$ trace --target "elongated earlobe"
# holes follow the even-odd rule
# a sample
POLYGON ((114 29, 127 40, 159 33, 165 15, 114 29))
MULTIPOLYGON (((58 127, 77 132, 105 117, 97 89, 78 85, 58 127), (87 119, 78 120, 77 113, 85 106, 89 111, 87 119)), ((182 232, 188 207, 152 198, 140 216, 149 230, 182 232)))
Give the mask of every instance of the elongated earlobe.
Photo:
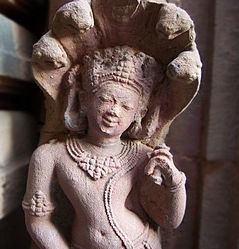
POLYGON ((68 91, 65 105, 64 116, 64 123, 66 128, 71 131, 79 133, 85 133, 85 132, 87 128, 87 121, 86 116, 87 112, 86 103, 86 99, 87 99, 85 91, 81 88, 81 82, 80 67, 77 65, 70 71, 67 80, 68 87, 68 91))

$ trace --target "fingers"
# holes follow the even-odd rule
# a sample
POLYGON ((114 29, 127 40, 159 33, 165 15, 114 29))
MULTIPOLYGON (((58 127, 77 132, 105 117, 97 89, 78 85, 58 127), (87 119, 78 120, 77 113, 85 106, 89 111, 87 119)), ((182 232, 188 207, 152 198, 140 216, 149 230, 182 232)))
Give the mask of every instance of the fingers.
POLYGON ((156 174, 157 171, 159 171, 163 174, 161 175, 169 175, 172 173, 172 169, 174 165, 173 162, 173 157, 169 150, 171 149, 165 144, 161 144, 157 146, 156 146, 153 152, 149 153, 148 156, 150 159, 149 163, 146 165, 145 170, 145 174, 148 175, 152 175, 156 174))
POLYGON ((155 166, 155 162, 152 160, 150 160, 146 166, 145 169, 145 174, 148 175, 152 175, 154 172, 155 166))
POLYGON ((165 144, 161 144, 157 146, 156 146, 152 152, 148 153, 149 161, 145 168, 145 175, 149 176, 154 182, 160 185, 163 183, 164 184, 168 186, 170 186, 176 182, 178 182, 179 174, 180 176, 179 171, 174 164, 173 160, 173 156, 170 152, 170 148, 165 144))
POLYGON ((145 175, 149 176, 151 180, 159 185, 161 185, 163 181, 162 176, 160 170, 155 164, 155 160, 151 159, 147 165, 146 164, 145 171, 145 175))
POLYGON ((156 169, 158 170, 156 171, 162 171, 163 175, 164 174, 170 171, 171 166, 172 162, 172 156, 170 152, 162 150, 159 150, 158 154, 155 156, 151 157, 150 161, 148 163, 145 168, 145 174, 148 175, 152 175, 154 174, 156 169))
POLYGON ((171 160, 173 157, 169 150, 165 149, 159 149, 155 151, 151 154, 151 158, 156 157, 160 157, 158 156, 162 157, 165 157, 171 160))
POLYGON ((163 144, 156 146, 153 152, 152 152, 148 155, 150 159, 151 158, 159 156, 162 158, 165 157, 170 160, 172 160, 173 157, 171 153, 170 152, 170 147, 166 146, 166 144, 163 144))
POLYGON ((157 145, 154 149, 154 150, 162 148, 166 148, 166 149, 170 150, 170 146, 169 148, 165 143, 164 143, 157 145))

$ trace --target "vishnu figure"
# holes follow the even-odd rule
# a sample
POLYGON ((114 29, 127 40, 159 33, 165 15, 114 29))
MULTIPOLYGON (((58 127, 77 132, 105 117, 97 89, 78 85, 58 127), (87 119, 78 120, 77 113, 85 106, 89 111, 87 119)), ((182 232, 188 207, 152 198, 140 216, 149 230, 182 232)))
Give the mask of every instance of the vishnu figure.
POLYGON ((116 47, 98 50, 84 57, 82 64, 74 66, 71 70, 67 82, 69 90, 64 116, 64 121, 69 133, 64 139, 47 143, 38 147, 32 156, 26 192, 23 203, 23 207, 25 211, 27 228, 38 247, 43 249, 141 249, 145 248, 160 249, 161 245, 158 228, 172 229, 179 226, 184 216, 186 200, 185 185, 185 175, 176 168, 168 146, 163 143, 158 145, 153 149, 146 145, 144 134, 147 125, 154 129, 153 124, 158 117, 147 118, 150 100, 158 90, 163 77, 162 67, 152 57, 127 46, 116 47), (53 188, 58 184, 71 204, 75 212, 72 227, 72 240, 70 245, 53 223, 51 217, 54 213, 55 204, 53 188), (77 108, 78 112, 76 116, 70 113, 72 103, 79 103, 77 108))

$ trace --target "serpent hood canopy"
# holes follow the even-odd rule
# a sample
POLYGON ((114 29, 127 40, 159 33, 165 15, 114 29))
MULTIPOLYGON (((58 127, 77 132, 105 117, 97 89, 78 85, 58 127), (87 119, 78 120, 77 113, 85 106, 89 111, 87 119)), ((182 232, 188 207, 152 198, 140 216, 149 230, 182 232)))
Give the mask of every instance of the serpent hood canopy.
MULTIPOLYGON (((164 140, 171 123, 190 103, 198 91, 201 77, 201 64, 199 55, 196 47, 194 25, 188 14, 176 5, 167 3, 163 1, 141 0, 128 1, 122 0, 94 0, 90 1, 82 0, 75 0, 64 5, 57 11, 50 31, 43 36, 34 46, 32 60, 32 66, 34 77, 44 93, 47 107, 46 120, 41 136, 41 144, 60 134, 68 132, 64 120, 71 118, 73 123, 79 119, 79 109, 76 97, 77 85, 76 81, 82 81, 80 75, 85 73, 82 69, 87 54, 91 55, 98 51, 105 51, 109 48, 126 46, 132 48, 140 59, 140 51, 144 58, 152 58, 158 66, 158 79, 153 79, 155 85, 154 90, 150 96, 147 110, 137 129, 128 133, 127 137, 138 139, 152 147, 164 140)), ((96 75, 92 72, 92 82, 96 82, 96 75)), ((147 89, 146 84, 142 89, 147 89)), ((112 77, 113 74, 104 77, 112 77)))

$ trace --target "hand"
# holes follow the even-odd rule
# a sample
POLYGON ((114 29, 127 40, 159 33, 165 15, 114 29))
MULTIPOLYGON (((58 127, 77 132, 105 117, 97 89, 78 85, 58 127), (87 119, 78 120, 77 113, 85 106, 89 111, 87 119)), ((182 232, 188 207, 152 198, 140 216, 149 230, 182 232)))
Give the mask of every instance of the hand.
POLYGON ((157 183, 158 184, 165 184, 166 186, 170 186, 170 187, 178 184, 181 180, 182 176, 181 177, 181 172, 176 168, 173 161, 173 157, 169 150, 170 150, 170 148, 164 144, 155 147, 153 152, 149 153, 148 155, 150 159, 148 163, 145 168, 145 174, 151 177, 153 181, 157 183))

